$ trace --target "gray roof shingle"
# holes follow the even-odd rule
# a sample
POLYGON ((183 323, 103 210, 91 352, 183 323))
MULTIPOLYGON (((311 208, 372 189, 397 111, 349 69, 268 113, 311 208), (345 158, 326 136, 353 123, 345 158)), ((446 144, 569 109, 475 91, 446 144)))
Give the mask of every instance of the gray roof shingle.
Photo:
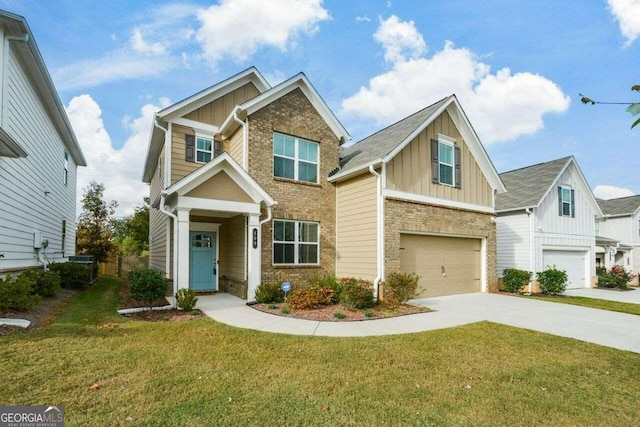
POLYGON ((640 195, 631 196, 607 200, 601 199, 597 199, 597 201, 605 215, 611 215, 615 216, 620 215, 632 215, 640 206, 640 195))
POLYGON ((496 196, 496 211, 501 211, 538 206, 538 205, 563 170, 572 159, 572 155, 555 160, 522 168, 500 174, 500 177, 507 189, 507 193, 501 193, 496 196))

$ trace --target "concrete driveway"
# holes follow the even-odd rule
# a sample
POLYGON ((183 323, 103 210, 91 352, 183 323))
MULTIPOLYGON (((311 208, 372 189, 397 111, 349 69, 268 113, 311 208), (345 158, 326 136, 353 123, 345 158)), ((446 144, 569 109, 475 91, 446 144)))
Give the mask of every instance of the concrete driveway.
POLYGON ((629 303, 640 304, 640 288, 629 288, 633 290, 625 291, 621 291, 602 289, 573 289, 565 291, 564 294, 570 296, 577 296, 621 302, 629 303))

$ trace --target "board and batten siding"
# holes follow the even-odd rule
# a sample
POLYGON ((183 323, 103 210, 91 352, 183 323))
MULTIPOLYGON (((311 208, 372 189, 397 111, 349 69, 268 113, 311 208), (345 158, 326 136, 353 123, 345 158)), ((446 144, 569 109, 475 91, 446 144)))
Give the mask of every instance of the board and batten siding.
MULTIPOLYGON (((149 267, 157 269, 166 273, 167 268, 166 263, 166 238, 168 217, 158 209, 151 207, 149 212, 150 216, 149 220, 150 224, 149 261, 149 267)), ((165 168, 160 167, 164 161, 164 147, 159 156, 155 171, 150 184, 150 200, 152 204, 158 198, 163 186, 164 180, 164 174, 165 168)))
POLYGON ((493 198, 492 189, 454 123, 449 114, 445 111, 438 117, 386 165, 386 188, 414 194, 493 208, 493 198), (461 189, 432 182, 431 167, 431 139, 437 139, 439 133, 455 139, 461 151, 461 189))
POLYGON ((246 217, 242 214, 222 221, 219 231, 219 272, 220 276, 224 276, 237 281, 242 281, 246 280, 245 274, 246 236, 246 217))
POLYGON ((243 128, 239 127, 231 136, 228 141, 229 141, 229 154, 242 168, 243 164, 243 154, 244 150, 243 141, 244 143, 243 134, 243 128))
POLYGON ((50 262, 61 261, 75 253, 76 205, 76 184, 77 168, 72 156, 68 154, 68 182, 64 185, 64 165, 65 143, 41 101, 10 42, 10 48, 5 57, 8 61, 5 74, 4 128, 28 153, 28 157, 13 159, 0 157, 0 254, 4 255, 0 260, 0 271, 40 265, 34 247, 34 231, 40 231, 42 238, 49 241, 48 247, 43 251, 50 262), (66 220, 66 233, 64 257, 62 251, 62 220, 66 220))
POLYGON ((203 106, 185 115, 184 118, 220 127, 224 121, 236 106, 260 94, 260 93, 253 83, 250 82, 203 106))
POLYGON ((505 268, 515 268, 529 271, 531 268, 531 261, 530 254, 531 250, 530 227, 530 221, 529 216, 524 212, 519 213, 515 213, 502 214, 496 218, 497 248, 497 273, 501 277, 505 268))
POLYGON ((354 277, 369 280, 375 280, 377 273, 377 215, 376 202, 377 196, 376 177, 371 174, 367 173, 337 184, 336 205, 336 277, 354 277))

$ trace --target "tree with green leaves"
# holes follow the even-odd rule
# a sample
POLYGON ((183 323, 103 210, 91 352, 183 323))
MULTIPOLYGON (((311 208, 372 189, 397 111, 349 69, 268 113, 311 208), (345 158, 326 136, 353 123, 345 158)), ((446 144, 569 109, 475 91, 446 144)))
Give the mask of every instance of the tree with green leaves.
POLYGON ((149 237, 149 208, 150 202, 149 198, 144 197, 142 206, 136 206, 134 214, 120 219, 114 219, 112 225, 117 249, 120 254, 145 256, 148 255, 149 245, 148 239, 149 237))
MULTIPOLYGON (((612 102, 596 101, 584 95, 580 94, 581 98, 581 102, 584 104, 588 104, 592 105, 599 104, 627 105, 628 105, 626 112, 627 111, 635 117, 640 115, 640 102, 612 102)), ((640 123, 640 116, 632 123, 631 128, 632 129, 640 123)), ((640 85, 635 85, 630 89, 636 92, 640 92, 640 85)))
POLYGON ((115 247, 113 239, 113 217, 115 209, 118 205, 116 201, 106 202, 104 199, 104 190, 105 188, 103 184, 92 181, 84 190, 84 194, 82 200, 82 211, 79 217, 76 238, 76 252, 81 255, 92 255, 95 263, 105 262, 115 247))

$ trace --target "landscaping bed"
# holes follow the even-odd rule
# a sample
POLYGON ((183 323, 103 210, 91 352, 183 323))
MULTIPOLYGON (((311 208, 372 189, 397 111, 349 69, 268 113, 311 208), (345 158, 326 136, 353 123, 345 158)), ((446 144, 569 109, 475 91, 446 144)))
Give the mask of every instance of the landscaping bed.
POLYGON ((252 308, 267 313, 287 317, 319 321, 360 321, 394 317, 432 311, 427 308, 403 304, 396 307, 389 307, 382 305, 378 305, 368 309, 348 310, 339 305, 320 306, 315 308, 305 309, 291 309, 287 314, 286 309, 288 308, 286 304, 266 304, 263 303, 251 305, 252 308), (346 317, 338 316, 336 317, 336 313, 342 313, 346 317))
POLYGON ((149 310, 137 313, 126 315, 126 317, 139 320, 158 322, 179 322, 192 320, 204 317, 207 317, 198 309, 188 312, 176 309, 170 309, 168 310, 163 310, 157 311, 149 310))

